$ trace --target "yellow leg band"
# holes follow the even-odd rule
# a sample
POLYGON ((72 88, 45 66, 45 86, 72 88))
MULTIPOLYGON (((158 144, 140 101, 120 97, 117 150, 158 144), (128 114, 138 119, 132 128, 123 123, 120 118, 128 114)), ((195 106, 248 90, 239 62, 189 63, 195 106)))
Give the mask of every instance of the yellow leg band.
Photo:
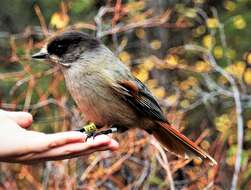
POLYGON ((86 131, 84 132, 90 133, 95 132, 97 129, 95 124, 94 123, 90 123, 90 124, 84 126, 83 129, 86 131))

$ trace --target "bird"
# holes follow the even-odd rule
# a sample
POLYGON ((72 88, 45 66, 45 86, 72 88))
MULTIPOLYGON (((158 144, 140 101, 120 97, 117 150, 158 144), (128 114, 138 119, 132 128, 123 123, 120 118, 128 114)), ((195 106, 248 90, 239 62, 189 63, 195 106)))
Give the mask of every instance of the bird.
POLYGON ((133 76, 129 68, 106 46, 98 39, 86 33, 79 31, 72 30, 59 33, 49 39, 43 48, 38 52, 32 55, 32 58, 44 60, 59 68, 63 74, 67 88, 79 109, 83 113, 85 121, 92 123, 99 129, 104 128, 106 130, 101 130, 95 134, 106 134, 116 132, 121 133, 133 128, 139 128, 144 130, 151 135, 153 135, 164 148, 178 156, 187 158, 191 157, 195 157, 200 159, 209 161, 213 165, 218 163, 209 154, 176 129, 169 123, 157 101, 150 91, 140 80, 133 76))

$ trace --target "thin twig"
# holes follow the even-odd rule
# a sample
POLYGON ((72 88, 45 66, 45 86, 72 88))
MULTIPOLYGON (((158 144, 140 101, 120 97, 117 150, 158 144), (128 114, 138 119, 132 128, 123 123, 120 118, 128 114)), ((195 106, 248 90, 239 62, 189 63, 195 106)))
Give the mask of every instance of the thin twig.
POLYGON ((180 26, 175 25, 177 24, 167 23, 170 17, 171 11, 168 9, 161 15, 141 21, 127 24, 128 25, 120 26, 122 25, 117 25, 112 28, 102 32, 100 35, 102 37, 111 34, 123 32, 134 29, 142 27, 145 28, 160 26, 167 28, 177 28, 182 26, 178 25, 180 26))
POLYGON ((59 69, 58 67, 54 67, 45 71, 40 72, 30 75, 27 77, 26 77, 21 80, 17 81, 15 85, 14 84, 10 91, 10 95, 13 95, 18 88, 25 83, 36 78, 41 78, 41 77, 49 75, 54 73, 60 70, 59 69))
POLYGON ((157 149, 159 153, 156 157, 159 162, 166 171, 167 173, 167 177, 169 181, 170 185, 170 189, 173 190, 175 190, 174 179, 173 181, 172 173, 170 169, 170 166, 164 150, 163 149, 157 141, 155 139, 151 141, 151 144, 157 149))
POLYGON ((241 96, 237 85, 234 79, 231 75, 218 65, 213 55, 206 49, 200 46, 194 45, 185 46, 191 50, 196 50, 194 51, 200 52, 204 54, 204 58, 210 63, 215 70, 227 79, 231 86, 233 94, 233 96, 236 108, 237 126, 237 150, 236 155, 235 168, 234 172, 231 186, 231 190, 235 190, 237 187, 238 178, 241 167, 241 157, 243 149, 243 145, 244 127, 244 123, 242 115, 242 113, 241 96))
POLYGON ((49 161, 45 163, 45 166, 43 174, 43 178, 42 189, 48 189, 48 185, 50 177, 50 173, 52 172, 52 162, 49 161))
POLYGON ((37 14, 41 27, 44 34, 46 36, 49 34, 47 26, 43 15, 39 6, 37 5, 35 5, 34 8, 36 14, 37 14))
POLYGON ((106 7, 101 7, 98 12, 94 19, 96 24, 96 34, 97 38, 100 38, 102 35, 102 28, 103 30, 102 23, 103 22, 102 18, 105 14, 109 12, 113 12, 113 8, 105 6, 106 7))
POLYGON ((240 95, 239 90, 235 81, 233 77, 223 69, 217 65, 217 64, 212 54, 208 54, 208 58, 211 63, 215 66, 216 71, 217 71, 220 73, 230 82, 234 96, 234 99, 236 107, 237 125, 237 148, 235 165, 235 169, 232 181, 231 190, 235 190, 237 187, 238 177, 241 167, 241 157, 243 149, 243 140, 244 130, 242 112, 241 98, 240 95))
POLYGON ((134 185, 134 189, 139 189, 144 182, 147 177, 149 173, 150 167, 150 162, 147 160, 145 160, 144 163, 144 167, 141 173, 142 173, 138 179, 139 180, 135 181, 134 185))

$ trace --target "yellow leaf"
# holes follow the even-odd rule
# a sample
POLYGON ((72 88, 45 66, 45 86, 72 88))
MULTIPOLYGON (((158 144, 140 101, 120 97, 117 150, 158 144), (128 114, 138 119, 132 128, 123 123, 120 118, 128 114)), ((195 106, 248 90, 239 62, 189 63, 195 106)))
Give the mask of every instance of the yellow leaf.
POLYGON ((197 61, 195 64, 195 70, 198 72, 209 72, 211 68, 210 64, 204 61, 197 61))
POLYGON ((161 41, 157 40, 153 40, 150 44, 150 47, 155 50, 157 50, 161 48, 161 41))
POLYGON ((131 62, 131 57, 129 53, 125 51, 121 51, 123 52, 119 53, 119 57, 123 63, 127 64, 128 66, 131 62))
POLYGON ((151 89, 156 88, 158 84, 158 81, 154 79, 151 79, 147 81, 147 86, 151 89))
POLYGON ((227 49, 226 53, 226 57, 228 57, 230 59, 234 59, 236 57, 236 53, 235 50, 231 49, 227 49))
POLYGON ((248 120, 246 125, 247 125, 248 128, 251 129, 251 120, 248 120))
POLYGON ((156 89, 153 89, 152 91, 154 95, 155 96, 159 99, 163 99, 165 96, 165 91, 164 87, 160 87, 156 89))
POLYGON ((206 27, 203 25, 198 26, 196 29, 193 30, 193 34, 195 37, 199 37, 200 36, 206 32, 206 27))
POLYGON ((180 103, 180 105, 182 108, 186 108, 189 107, 190 103, 189 101, 185 99, 186 100, 182 100, 180 103))
POLYGON ((236 28, 240 30, 245 28, 247 24, 246 23, 245 19, 240 15, 236 16, 233 18, 233 23, 235 27, 236 28))
POLYGON ((51 26, 58 28, 56 29, 61 29, 66 27, 68 24, 70 20, 69 16, 66 14, 64 14, 60 12, 56 12, 52 15, 51 20, 50 22, 51 26))
POLYGON ((224 114, 220 116, 215 119, 215 123, 217 130, 219 130, 221 132, 226 132, 226 131, 231 125, 231 121, 229 115, 225 114, 224 114))
POLYGON ((215 42, 215 38, 209 35, 205 35, 203 38, 202 42, 204 46, 208 48, 212 48, 214 46, 215 42))
POLYGON ((219 59, 223 57, 223 51, 222 47, 218 46, 216 46, 213 51, 214 55, 217 59, 219 59))
POLYGON ((195 18, 197 15, 197 13, 195 9, 191 8, 187 8, 185 12, 184 13, 187 17, 191 18, 195 18))
POLYGON ((178 98, 177 95, 170 95, 172 96, 168 96, 166 99, 166 101, 167 101, 169 105, 173 105, 177 103, 178 98))
POLYGON ((246 65, 245 64, 243 61, 239 61, 235 63, 227 67, 226 66, 226 71, 228 72, 237 78, 241 79, 245 70, 246 65))
POLYGON ((179 86, 181 90, 185 91, 186 90, 190 88, 190 85, 186 82, 188 81, 182 81, 179 86))
POLYGON ((149 77, 149 72, 145 69, 138 69, 133 71, 134 76, 143 82, 145 82, 149 77))
POLYGON ((227 0, 229 1, 224 1, 224 8, 228 10, 229 11, 234 11, 236 8, 236 3, 235 3, 232 1, 227 0))
POLYGON ((165 58, 165 62, 166 62, 168 66, 173 67, 175 67, 178 63, 178 57, 175 55, 169 55, 165 58))
POLYGON ((126 11, 135 11, 144 9, 145 5, 145 2, 144 1, 141 1, 137 2, 131 2, 126 4, 124 8, 126 11))
POLYGON ((241 61, 238 61, 235 63, 236 67, 236 72, 240 75, 238 76, 242 76, 245 70, 246 66, 245 62, 241 61))
POLYGON ((145 37, 145 31, 142 29, 136 29, 135 34, 136 32, 136 36, 140 39, 144 39, 145 37))
POLYGON ((195 77, 191 76, 190 77, 189 76, 187 80, 188 82, 191 86, 193 86, 198 85, 198 81, 195 77))
POLYGON ((188 79, 181 82, 179 86, 181 90, 185 91, 189 89, 198 85, 198 80, 194 77, 189 77, 188 79))
POLYGON ((154 61, 150 58, 147 58, 143 63, 141 66, 145 69, 149 71, 152 69, 153 69, 154 65, 155 65, 154 61))
POLYGON ((250 66, 251 64, 251 53, 249 52, 246 57, 247 62, 250 66))
POLYGON ((210 28, 217 28, 219 25, 219 21, 215 18, 208 18, 206 22, 209 29, 210 28))
POLYGON ((245 84, 251 85, 251 69, 247 69, 244 74, 244 81, 247 83, 245 84))

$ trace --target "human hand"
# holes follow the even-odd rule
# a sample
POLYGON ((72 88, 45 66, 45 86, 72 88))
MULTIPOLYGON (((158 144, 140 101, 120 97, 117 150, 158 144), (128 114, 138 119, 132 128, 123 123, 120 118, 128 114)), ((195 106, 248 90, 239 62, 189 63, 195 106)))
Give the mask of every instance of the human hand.
POLYGON ((31 114, 24 112, 11 112, 0 110, 0 140, 0 161, 4 162, 21 163, 34 163, 43 161, 56 160, 61 160, 90 154, 97 151, 110 150, 116 150, 118 147, 118 143, 114 140, 108 136, 102 135, 95 137, 95 139, 89 139, 85 143, 86 137, 83 133, 71 131, 69 132, 63 132, 51 134, 47 134, 39 132, 27 130, 25 129, 32 124, 32 118, 31 114))

